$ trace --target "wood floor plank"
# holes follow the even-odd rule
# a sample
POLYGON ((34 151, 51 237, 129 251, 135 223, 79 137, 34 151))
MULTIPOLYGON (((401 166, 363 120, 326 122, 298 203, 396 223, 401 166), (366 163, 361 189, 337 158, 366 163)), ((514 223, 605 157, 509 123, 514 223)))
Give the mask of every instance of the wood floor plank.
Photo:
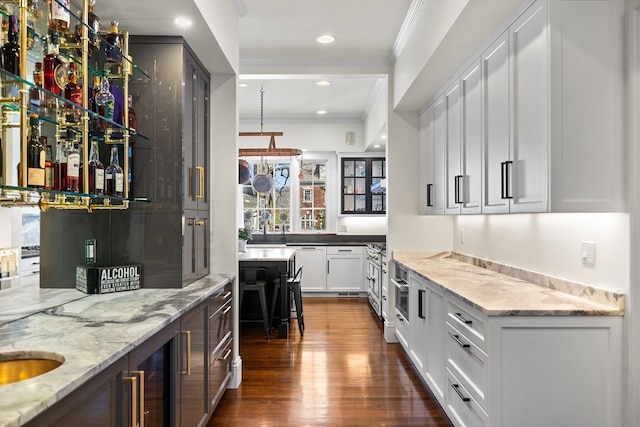
POLYGON ((289 338, 265 340, 264 331, 260 324, 241 324, 240 354, 243 360, 243 382, 237 390, 227 390, 208 426, 279 426, 432 426, 437 427, 452 426, 442 409, 424 385, 399 344, 386 343, 382 335, 382 325, 373 315, 366 298, 304 298, 305 336, 300 338, 296 321, 292 321, 289 338))

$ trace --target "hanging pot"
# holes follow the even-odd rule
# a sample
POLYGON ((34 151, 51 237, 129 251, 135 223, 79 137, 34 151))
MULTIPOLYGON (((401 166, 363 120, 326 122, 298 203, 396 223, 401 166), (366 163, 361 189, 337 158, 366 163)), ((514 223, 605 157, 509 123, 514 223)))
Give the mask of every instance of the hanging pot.
POLYGON ((239 178, 238 183, 241 184, 247 184, 250 180, 250 172, 249 163, 245 160, 240 159, 239 162, 239 178))
POLYGON ((268 167, 265 162, 262 165, 262 171, 254 176, 252 184, 253 188, 257 193, 262 194, 269 194, 273 190, 274 186, 274 180, 272 176, 268 172, 268 167), (263 172, 266 171, 267 173, 263 172))

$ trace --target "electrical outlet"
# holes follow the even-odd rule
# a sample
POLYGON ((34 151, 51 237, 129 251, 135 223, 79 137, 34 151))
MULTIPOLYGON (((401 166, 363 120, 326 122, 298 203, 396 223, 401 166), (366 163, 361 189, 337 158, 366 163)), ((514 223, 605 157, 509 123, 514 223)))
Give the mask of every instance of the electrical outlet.
POLYGON ((338 231, 341 232, 347 232, 347 226, 345 225, 339 225, 338 227, 338 231))
POLYGON ((595 242, 583 241, 582 244, 582 263, 586 265, 595 265, 595 255, 596 247, 595 242))

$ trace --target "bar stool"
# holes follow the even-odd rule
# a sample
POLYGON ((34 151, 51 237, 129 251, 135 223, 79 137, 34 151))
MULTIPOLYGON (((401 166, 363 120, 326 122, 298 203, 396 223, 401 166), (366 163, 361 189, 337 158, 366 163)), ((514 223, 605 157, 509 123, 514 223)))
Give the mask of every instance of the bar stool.
POLYGON ((240 276, 239 289, 240 293, 239 298, 239 309, 243 308, 242 307, 243 296, 245 291, 258 291, 261 309, 261 314, 267 339, 269 339, 270 333, 269 315, 267 305, 266 291, 265 289, 268 278, 268 272, 266 268, 252 267, 244 267, 240 269, 240 276))
MULTIPOLYGON (((288 317, 291 319, 296 319, 298 322, 298 326, 301 336, 303 336, 305 327, 301 292, 302 264, 295 273, 294 277, 290 277, 287 281, 287 289, 289 293, 289 301, 292 301, 291 297, 293 297, 293 301, 295 305, 296 317, 288 317)), ((274 290, 271 303, 271 319, 273 320, 278 293, 280 289, 280 280, 276 279, 274 283, 274 290)), ((290 308, 289 312, 291 312, 290 308)))

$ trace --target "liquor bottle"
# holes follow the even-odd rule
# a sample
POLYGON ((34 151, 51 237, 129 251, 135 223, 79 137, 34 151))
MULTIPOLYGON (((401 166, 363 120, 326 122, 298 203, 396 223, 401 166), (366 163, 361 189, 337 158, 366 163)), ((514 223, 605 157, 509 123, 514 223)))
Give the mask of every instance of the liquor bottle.
POLYGON ((19 44, 18 21, 17 16, 11 15, 9 18, 9 23, 7 40, 2 49, 3 69, 15 75, 19 75, 20 63, 20 48, 19 44))
POLYGON ((89 186, 88 193, 93 194, 102 195, 104 194, 105 178, 105 173, 103 164, 99 161, 98 144, 97 139, 92 139, 91 144, 91 148, 89 160, 89 167, 88 171, 89 175, 89 186))
POLYGON ((49 28, 53 31, 60 33, 65 33, 69 31, 70 15, 69 9, 70 5, 70 0, 49 0, 49 28))
MULTIPOLYGON (((108 78, 105 76, 101 79, 99 90, 95 97, 95 101, 98 114, 107 119, 113 121, 114 117, 115 97, 110 91, 108 78)), ((101 120, 100 125, 101 129, 106 129, 111 125, 107 122, 101 120)))
POLYGON ((45 148, 45 184, 44 188, 48 190, 54 189, 54 172, 52 159, 51 146, 47 144, 47 137, 42 135, 42 141, 45 148))
MULTIPOLYGON (((89 0, 88 9, 88 20, 86 24, 88 28, 88 55, 90 59, 94 51, 99 50, 100 44, 100 38, 99 34, 100 30, 100 20, 94 11, 96 0, 89 0)), ((82 29, 83 25, 82 23, 78 23, 75 28, 75 38, 78 43, 81 43, 82 29)), ((78 16, 82 16, 82 12, 78 10, 78 16)), ((78 50, 78 56, 82 54, 81 50, 78 50)))
POLYGON ((53 162, 54 180, 54 190, 62 191, 66 189, 67 162, 66 151, 64 146, 60 140, 57 144, 56 157, 55 161, 53 162))
POLYGON ((105 55, 107 62, 118 63, 122 62, 122 38, 118 31, 118 26, 120 24, 116 21, 111 21, 111 31, 106 36, 105 55))
POLYGON ((34 86, 29 87, 29 98, 30 108, 35 112, 39 112, 40 107, 42 103, 42 98, 43 92, 39 89, 43 87, 43 71, 41 62, 35 62, 35 68, 33 72, 33 80, 34 86))
POLYGON ((128 95, 128 128, 134 133, 135 133, 137 124, 137 119, 135 111, 133 108, 132 103, 132 95, 128 95))
POLYGON ((118 149, 115 145, 111 147, 111 158, 109 166, 105 169, 105 194, 109 196, 122 197, 124 188, 124 176, 122 168, 119 166, 118 149))
POLYGON ((39 124, 38 114, 30 114, 29 121, 29 127, 30 125, 27 147, 27 186, 35 188, 44 188, 45 184, 45 168, 46 154, 45 149, 40 139, 39 124))
MULTIPOLYGON (((98 114, 98 110, 96 102, 96 97, 100 90, 100 77, 94 75, 93 80, 93 85, 91 91, 89 95, 88 106, 89 110, 97 114, 98 114)), ((101 120, 95 115, 91 115, 89 127, 90 133, 94 135, 99 133, 100 124, 101 120)))
POLYGON ((67 191, 75 192, 79 192, 79 182, 81 162, 80 157, 80 153, 78 150, 77 143, 75 139, 74 131, 71 129, 67 129, 66 142, 68 151, 66 156, 67 158, 67 171, 65 179, 67 191))
POLYGON ((71 62, 69 65, 68 80, 64 90, 64 97, 72 103, 65 106, 69 111, 67 115, 67 121, 75 123, 80 120, 80 110, 73 105, 73 104, 80 105, 82 104, 82 90, 81 86, 77 84, 78 77, 76 72, 75 63, 71 62))
MULTIPOLYGON (((64 72, 65 68, 62 62, 59 58, 59 34, 56 32, 50 32, 47 37, 47 54, 44 59, 43 63, 44 73, 44 88, 56 95, 61 96, 64 86, 60 86, 57 76, 61 73, 67 75, 64 72)), ((57 103, 56 98, 48 94, 44 94, 44 103, 46 108, 55 108, 57 103)))

